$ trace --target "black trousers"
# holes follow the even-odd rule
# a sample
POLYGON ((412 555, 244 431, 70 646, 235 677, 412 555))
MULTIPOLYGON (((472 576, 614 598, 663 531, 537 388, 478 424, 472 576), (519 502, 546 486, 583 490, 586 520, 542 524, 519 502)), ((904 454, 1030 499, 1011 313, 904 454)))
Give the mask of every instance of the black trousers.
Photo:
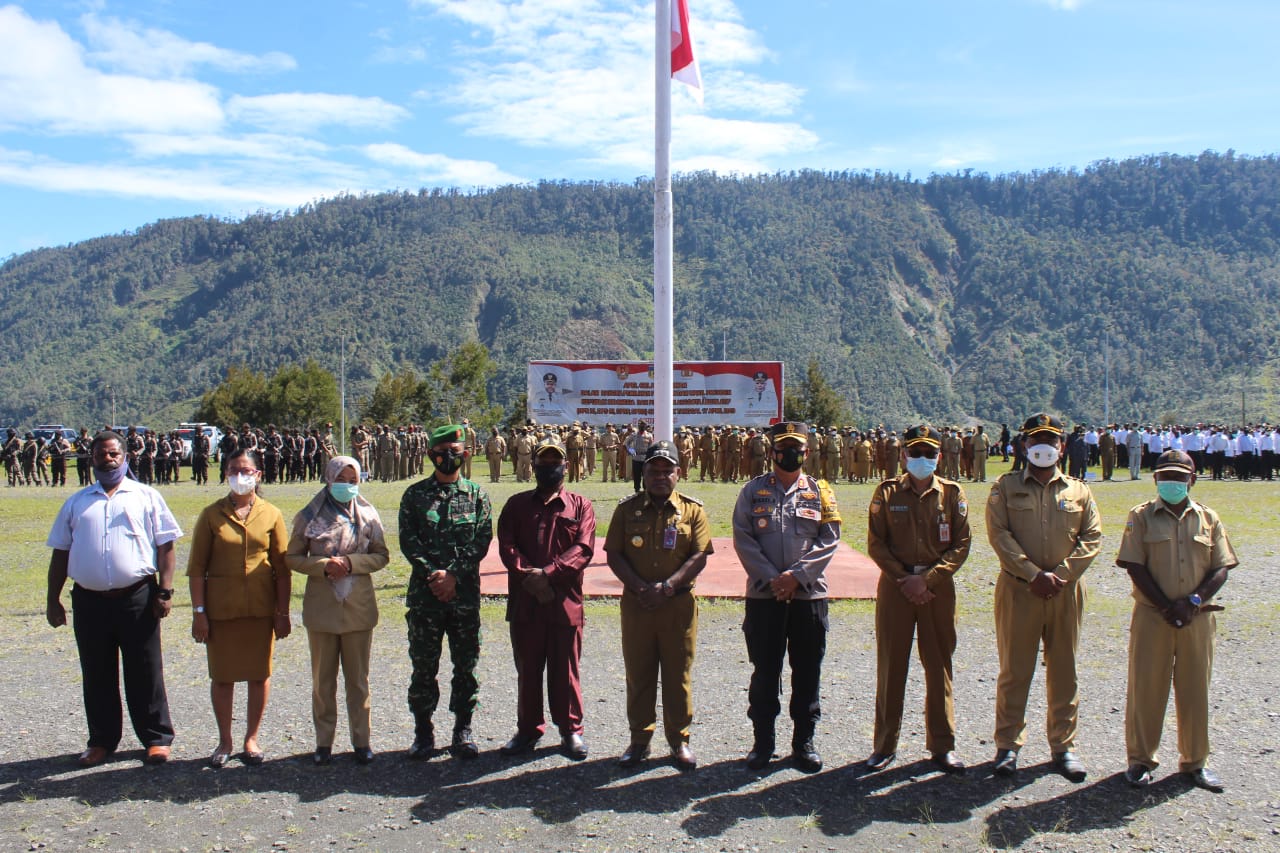
POLYGON ((750 682, 748 715, 757 731, 772 732, 775 719, 781 711, 782 675, 784 657, 789 660, 791 671, 791 694, 789 711, 794 724, 793 742, 799 744, 810 738, 820 717, 820 680, 829 624, 827 600, 781 602, 771 599, 746 599, 743 628, 750 662, 754 667, 750 682))
POLYGON ((633 483, 635 492, 639 492, 641 488, 643 469, 643 462, 632 459, 631 466, 633 483))
POLYGON ((119 670, 123 660, 125 698, 134 730, 142 746, 169 745, 174 737, 164 683, 160 625, 150 606, 155 583, 145 583, 130 593, 113 599, 75 585, 72 590, 73 628, 80 657, 84 703, 89 732, 87 746, 116 750, 122 737, 122 716, 119 670))
POLYGON ((1212 480, 1221 480, 1223 468, 1225 460, 1225 452, 1221 451, 1217 451, 1209 453, 1212 475, 1212 480))

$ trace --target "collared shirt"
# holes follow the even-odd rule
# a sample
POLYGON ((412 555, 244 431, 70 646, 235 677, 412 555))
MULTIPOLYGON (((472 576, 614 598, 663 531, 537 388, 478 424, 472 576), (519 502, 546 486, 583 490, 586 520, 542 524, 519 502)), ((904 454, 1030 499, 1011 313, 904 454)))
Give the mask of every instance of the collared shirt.
POLYGON ((873 495, 869 509, 868 554, 883 572, 898 580, 921 572, 929 586, 934 586, 944 577, 953 575, 967 558, 971 544, 967 502, 962 487, 956 482, 934 475, 926 489, 918 495, 913 488, 909 474, 905 473, 896 478, 882 482, 873 495))
POLYGON ((504 505, 497 522, 497 535, 500 558, 508 571, 509 590, 506 614, 507 621, 532 621, 543 612, 536 598, 523 589, 521 569, 544 569, 555 594, 557 607, 549 614, 559 624, 582 625, 582 581, 584 572, 594 553, 596 520, 593 505, 584 497, 562 488, 548 501, 534 489, 514 495, 504 505))
POLYGON ((76 492, 66 500, 55 519, 46 543, 52 549, 69 551, 68 576, 77 584, 89 590, 106 591, 123 588, 156 573, 155 549, 182 537, 182 531, 161 495, 152 488, 126 477, 109 498, 100 483, 95 483, 76 492))
POLYGON ((673 491, 669 499, 658 505, 651 500, 647 492, 642 491, 620 501, 611 519, 604 547, 606 551, 622 553, 633 570, 642 580, 652 583, 668 580, 694 553, 703 552, 709 555, 714 552, 705 511, 700 501, 673 491), (674 547, 667 547, 668 537, 674 535, 674 547))
POLYGON ((479 563, 487 552, 493 536, 491 500, 478 484, 464 478, 451 483, 443 483, 434 475, 410 485, 403 494, 398 514, 400 549, 412 568, 406 600, 407 607, 447 607, 430 592, 428 581, 430 574, 439 569, 454 575, 456 582, 457 604, 478 606, 480 595, 479 563))
POLYGON ((1005 473, 993 484, 986 510, 988 536, 1004 571, 1029 583, 1042 570, 1054 573, 1068 581, 1079 579, 1100 550, 1101 530, 1099 512, 1089 487, 1081 481, 1066 477, 1057 468, 1047 484, 1040 484, 1028 470, 1005 473))
POLYGON ((799 583, 795 596, 799 600, 826 599, 828 590, 825 572, 839 542, 841 523, 834 495, 827 484, 802 473, 790 487, 784 486, 773 472, 749 480, 739 494, 732 518, 735 551, 747 574, 746 598, 773 598, 770 582, 784 572, 791 572, 799 583))
MULTIPOLYGON (((1239 562, 1217 513, 1205 506, 1189 499, 1179 514, 1159 497, 1130 509, 1116 562, 1134 563, 1145 566, 1158 587, 1172 601, 1191 595, 1210 572, 1223 568, 1233 568, 1239 562)), ((1139 604, 1154 607, 1134 584, 1132 595, 1139 604)))

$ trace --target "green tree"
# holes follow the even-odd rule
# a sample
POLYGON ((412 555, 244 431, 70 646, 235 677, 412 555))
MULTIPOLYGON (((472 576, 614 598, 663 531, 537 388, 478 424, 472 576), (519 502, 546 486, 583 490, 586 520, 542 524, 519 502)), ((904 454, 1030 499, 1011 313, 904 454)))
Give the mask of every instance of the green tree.
POLYGON ((271 403, 271 422, 283 425, 302 427, 311 427, 326 422, 338 422, 340 415, 340 402, 336 378, 313 359, 308 359, 302 366, 294 365, 282 366, 270 380, 268 392, 271 403))
POLYGON ((409 423, 417 419, 422 384, 412 369, 407 369, 398 374, 392 374, 389 370, 382 375, 369 398, 362 402, 363 418, 369 422, 399 425, 409 423))
POLYGON ((486 387, 497 371, 498 365, 490 356, 488 348, 480 341, 468 341, 452 352, 447 358, 432 365, 426 382, 427 390, 424 401, 428 406, 423 410, 424 420, 458 421, 468 416, 476 427, 487 428, 498 422, 503 413, 500 406, 490 406, 486 387))
POLYGON ((233 365, 227 369, 226 376, 222 383, 204 394, 194 416, 194 420, 225 426, 237 426, 241 423, 261 424, 266 423, 272 413, 267 378, 243 365, 233 365))
MULTIPOLYGON (((808 423, 829 426, 845 423, 849 420, 849 410, 847 404, 834 390, 827 381, 816 358, 811 358, 808 364, 806 375, 797 394, 798 400, 792 400, 792 411, 798 409, 801 415, 798 419, 808 423)), ((784 396, 784 410, 787 403, 784 396)))

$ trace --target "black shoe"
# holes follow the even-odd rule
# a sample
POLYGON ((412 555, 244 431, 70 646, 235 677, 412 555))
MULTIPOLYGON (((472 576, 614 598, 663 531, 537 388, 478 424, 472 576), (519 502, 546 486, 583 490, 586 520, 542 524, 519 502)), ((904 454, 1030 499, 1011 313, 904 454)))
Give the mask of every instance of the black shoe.
POLYGON ((469 726, 461 726, 454 731, 451 747, 451 754, 457 759, 468 760, 476 758, 480 752, 474 740, 469 726))
POLYGON ((696 757, 687 743, 682 743, 678 746, 672 748, 672 758, 674 766, 681 771, 690 771, 696 768, 697 764, 696 757))
POLYGON ((436 750, 433 734, 430 733, 417 737, 407 752, 407 757, 412 760, 425 760, 430 758, 435 754, 436 750))
POLYGON ((993 765, 993 771, 994 775, 1002 777, 1009 777, 1013 776, 1017 769, 1017 764, 1018 754, 1016 750, 1005 749, 997 750, 993 765))
POLYGON ((329 765, 332 760, 332 754, 331 747, 325 746, 317 746, 313 755, 313 763, 318 766, 329 765))
POLYGON ((504 756, 513 756, 532 751, 541 737, 541 733, 523 734, 517 732, 510 740, 499 749, 500 754, 504 756))
POLYGON ((588 748, 581 734, 575 733, 562 737, 561 748, 561 752, 567 757, 575 761, 581 761, 586 759, 588 755, 588 748))
POLYGON ((807 773, 815 773, 821 770, 823 765, 821 757, 810 738, 801 743, 793 744, 792 762, 797 769, 807 773))
POLYGON ((352 752, 357 763, 361 765, 369 765, 374 759, 374 753, 370 747, 366 746, 362 747, 354 747, 352 752))
POLYGON ((619 760, 619 765, 624 768, 634 768, 649 757, 650 752, 650 748, 648 744, 640 744, 632 742, 624 751, 619 760))
POLYGON ((751 750, 746 757, 746 763, 748 768, 752 770, 761 770, 766 768, 772 758, 775 745, 772 741, 766 742, 757 741, 753 746, 751 750))
POLYGON ((864 765, 868 771, 877 772, 885 769, 896 759, 896 752, 885 753, 873 752, 865 761, 864 765))
POLYGON ((966 766, 954 751, 948 751, 934 754, 931 759, 932 763, 941 770, 946 773, 958 775, 963 775, 966 771, 966 766))
POLYGON ((1215 793, 1221 793, 1225 791, 1225 786, 1219 777, 1211 770, 1207 768, 1202 768, 1193 772, 1189 772, 1185 774, 1194 786, 1215 793))
POLYGON ((1080 783, 1086 780, 1087 774, 1084 766, 1071 750, 1053 754, 1052 765, 1059 773, 1073 783, 1080 783))
POLYGON ((1146 787, 1153 783, 1153 777, 1150 769, 1141 764, 1136 763, 1129 766, 1124 775, 1127 782, 1133 787, 1146 787))

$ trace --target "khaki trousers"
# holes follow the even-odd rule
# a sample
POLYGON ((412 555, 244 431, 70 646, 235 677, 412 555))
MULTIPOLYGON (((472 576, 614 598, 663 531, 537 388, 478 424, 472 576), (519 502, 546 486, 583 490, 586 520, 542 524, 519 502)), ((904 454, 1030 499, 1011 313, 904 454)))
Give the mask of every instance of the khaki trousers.
POLYGON ((1058 753, 1072 749, 1077 731, 1079 698, 1076 669, 1076 659, 1086 597, 1084 581, 1071 582, 1050 601, 1031 594, 1027 584, 1002 571, 996 585, 994 611, 1000 669, 997 686, 995 739, 997 749, 1019 750, 1025 742, 1025 713, 1031 683, 1039 661, 1042 641, 1046 668, 1046 733, 1051 752, 1058 753))
POLYGON ((352 746, 357 747, 369 747, 371 732, 369 681, 369 665, 373 633, 371 630, 336 634, 308 630, 312 670, 312 707, 317 746, 332 746, 335 738, 337 714, 337 674, 340 664, 344 677, 347 710, 352 746))
POLYGON ((985 482, 986 478, 986 473, 987 453, 983 453, 975 452, 973 459, 973 479, 979 482, 985 482))
POLYGON ((1126 745, 1129 764, 1140 764, 1153 769, 1159 765, 1156 755, 1161 740, 1171 682, 1174 690, 1180 770, 1191 773, 1204 767, 1210 752, 1209 733, 1209 696, 1216 624, 1214 614, 1200 614, 1187 627, 1179 629, 1169 625, 1155 608, 1135 603, 1131 621, 1129 655, 1129 682, 1126 711, 1126 745))
POLYGON ((926 724, 926 748, 934 755, 954 750, 955 745, 955 717, 952 680, 952 658, 957 642, 955 619, 956 598, 953 579, 947 577, 934 589, 935 599, 925 605, 917 606, 908 601, 892 577, 883 573, 878 584, 875 617, 877 644, 877 684, 874 751, 883 754, 896 753, 901 725, 913 639, 917 644, 926 684, 925 720, 926 724))
POLYGON ((488 456, 489 471, 491 482, 500 482, 503 457, 501 454, 492 454, 488 456))
POLYGON ((661 676, 664 731, 669 744, 674 748, 688 741, 693 714, 691 676, 697 633, 697 601, 692 593, 676 595, 651 612, 644 610, 630 592, 624 592, 621 602, 621 639, 626 675, 627 712, 632 744, 649 744, 655 729, 657 686, 661 676))
POLYGON ((617 481, 617 449, 604 449, 602 452, 602 482, 617 481))

